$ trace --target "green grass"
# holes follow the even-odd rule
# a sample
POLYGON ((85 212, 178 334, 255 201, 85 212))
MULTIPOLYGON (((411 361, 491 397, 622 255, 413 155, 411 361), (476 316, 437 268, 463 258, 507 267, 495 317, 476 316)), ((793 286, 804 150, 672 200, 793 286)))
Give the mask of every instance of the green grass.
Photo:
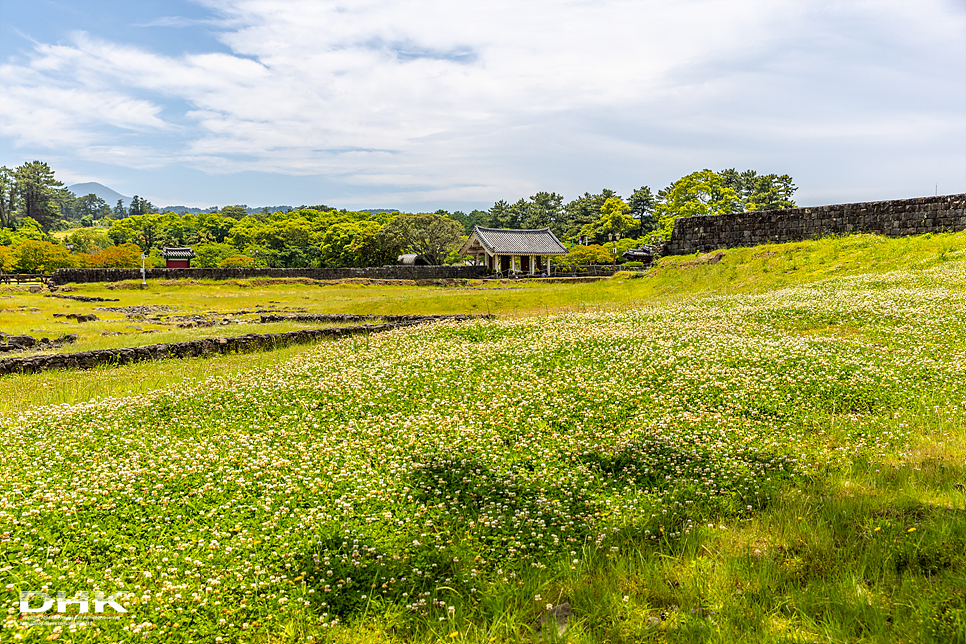
MULTIPOLYGON (((383 642, 533 642, 531 626, 547 604, 570 602, 575 614, 567 633, 544 642, 966 642, 966 266, 963 234, 891 240, 862 237, 728 251, 717 265, 693 257, 668 259, 647 277, 588 284, 466 290, 286 285, 260 287, 256 297, 323 313, 357 305, 357 312, 446 312, 488 302, 502 319, 416 328, 263 354, 133 366, 104 390, 120 394, 124 383, 144 379, 129 396, 106 399, 64 391, 63 404, 9 412, 0 429, 1 553, 12 609, 19 589, 133 591, 128 618, 58 635, 66 641, 383 642), (189 370, 191 375, 163 390, 146 381, 151 367, 189 370)), ((185 306, 214 309, 214 298, 255 297, 234 285, 155 288, 185 306)), ((18 629, 15 609, 0 632, 0 640, 48 641, 51 625, 18 629)), ((98 381, 109 372, 21 376, 20 390, 29 396, 31 382, 98 381)))
POLYGON ((54 371, 31 374, 16 374, 0 377, 0 414, 15 414, 30 409, 52 405, 76 404, 104 398, 120 398, 140 396, 172 385, 191 386, 213 377, 237 377, 246 372, 271 368, 311 349, 311 345, 293 345, 271 351, 213 356, 195 359, 172 359, 115 366, 101 365, 89 371, 79 372, 74 370, 54 371))

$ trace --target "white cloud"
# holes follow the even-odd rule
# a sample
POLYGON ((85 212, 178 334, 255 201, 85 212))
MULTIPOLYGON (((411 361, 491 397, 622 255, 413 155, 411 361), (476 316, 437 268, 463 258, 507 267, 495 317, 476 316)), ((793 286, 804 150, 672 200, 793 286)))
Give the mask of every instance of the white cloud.
MULTIPOLYGON (((534 0, 530 2, 339 2, 307 0, 205 0, 231 53, 161 54, 78 32, 67 44, 38 44, 28 63, 0 65, 0 133, 24 147, 73 148, 78 156, 145 168, 171 163, 190 165, 211 173, 254 171, 329 177, 349 185, 386 188, 385 198, 494 200, 548 188, 566 192, 576 175, 610 174, 625 182, 633 166, 671 178, 728 157, 776 159, 803 142, 834 147, 884 139, 912 145, 918 139, 965 138, 960 111, 966 102, 963 86, 949 88, 950 101, 937 101, 934 92, 962 68, 964 14, 948 3, 688 0, 684 2, 534 0), (393 186, 415 186, 415 191, 396 192, 393 186)), ((181 26, 178 17, 162 17, 154 23, 181 26)))

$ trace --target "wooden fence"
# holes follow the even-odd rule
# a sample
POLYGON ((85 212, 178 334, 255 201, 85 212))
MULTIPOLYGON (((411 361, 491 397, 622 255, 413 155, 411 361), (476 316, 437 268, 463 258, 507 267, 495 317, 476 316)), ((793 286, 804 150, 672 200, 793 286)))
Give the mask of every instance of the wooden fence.
POLYGON ((9 284, 25 284, 30 283, 35 284, 37 283, 46 284, 50 281, 51 275, 45 274, 12 274, 0 273, 0 283, 9 284))

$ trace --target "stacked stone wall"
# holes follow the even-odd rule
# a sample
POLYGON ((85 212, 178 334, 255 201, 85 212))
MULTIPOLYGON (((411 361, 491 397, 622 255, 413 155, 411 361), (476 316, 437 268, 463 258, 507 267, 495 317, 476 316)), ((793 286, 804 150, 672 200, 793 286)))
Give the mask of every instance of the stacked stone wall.
MULTIPOLYGON (((33 373, 51 370, 74 369, 90 369, 104 364, 114 366, 149 360, 198 357, 216 354, 239 353, 273 349, 281 346, 313 342, 326 338, 337 338, 360 334, 376 333, 400 327, 446 320, 463 321, 488 317, 479 315, 447 315, 341 316, 336 315, 315 317, 310 319, 325 321, 384 319, 386 323, 333 328, 307 329, 289 332, 265 334, 247 334, 243 336, 207 338, 198 340, 123 348, 95 350, 79 352, 22 356, 0 359, 0 375, 15 373, 33 373)), ((274 316, 281 320, 300 319, 293 316, 274 316)))
POLYGON ((966 193, 922 198, 739 213, 738 214, 683 218, 676 220, 671 238, 661 251, 665 255, 680 255, 726 248, 817 239, 825 236, 870 233, 891 236, 904 236, 944 232, 957 232, 966 229, 966 193))
MULTIPOLYGON (((480 276, 486 269, 475 266, 400 266, 373 268, 198 268, 180 269, 158 268, 145 269, 146 279, 167 279, 225 280, 261 278, 306 278, 318 280, 333 280, 354 278, 424 280, 449 279, 472 279, 480 276)), ((56 284, 102 282, 115 282, 141 279, 141 269, 70 268, 54 270, 50 282, 56 284)))

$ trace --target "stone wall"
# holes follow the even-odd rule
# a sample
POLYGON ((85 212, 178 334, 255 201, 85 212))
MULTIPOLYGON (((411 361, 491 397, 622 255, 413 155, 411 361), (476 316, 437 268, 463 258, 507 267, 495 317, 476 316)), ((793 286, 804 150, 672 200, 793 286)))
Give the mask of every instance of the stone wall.
POLYGON ((190 341, 149 345, 136 347, 14 357, 0 359, 0 375, 15 373, 32 373, 50 370, 73 369, 89 369, 99 365, 108 364, 113 366, 149 360, 196 357, 214 354, 237 353, 272 349, 286 345, 312 342, 325 338, 336 338, 359 334, 380 332, 399 327, 443 320, 462 321, 487 317, 458 314, 422 316, 418 315, 396 316, 321 316, 325 322, 334 319, 359 319, 392 318, 388 323, 334 328, 309 329, 283 333, 263 334, 249 334, 232 337, 210 338, 190 341))
POLYGON ((682 218, 677 220, 671 237, 662 250, 663 255, 680 255, 726 248, 817 239, 824 236, 869 233, 891 236, 904 236, 943 232, 956 232, 966 229, 966 193, 912 199, 751 212, 727 215, 682 218))
MULTIPOLYGON (((222 280, 264 278, 308 278, 318 280, 334 280, 352 278, 422 280, 447 279, 474 279, 486 270, 482 267, 470 266, 399 266, 374 268, 220 268, 204 269, 200 268, 180 269, 154 268, 146 269, 146 279, 191 279, 222 280)), ((114 282, 141 279, 141 268, 129 269, 86 268, 82 269, 58 269, 53 272, 50 282, 55 284, 101 282, 114 282)))

